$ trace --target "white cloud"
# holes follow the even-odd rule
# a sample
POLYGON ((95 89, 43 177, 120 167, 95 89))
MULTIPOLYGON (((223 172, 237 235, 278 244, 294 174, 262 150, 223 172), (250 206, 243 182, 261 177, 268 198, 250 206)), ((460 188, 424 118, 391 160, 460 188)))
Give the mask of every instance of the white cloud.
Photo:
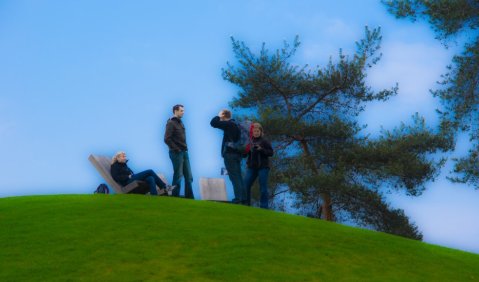
POLYGON ((389 87, 397 82, 399 83, 399 103, 408 106, 429 102, 431 98, 429 91, 437 86, 436 82, 440 79, 440 76, 446 72, 446 66, 450 61, 450 57, 445 49, 440 44, 432 46, 421 43, 390 42, 385 44, 382 49, 383 57, 379 64, 369 72, 369 79, 371 84, 382 88, 389 87))
POLYGON ((338 53, 338 48, 331 44, 325 43, 319 43, 309 44, 305 46, 301 49, 302 56, 304 61, 311 63, 315 62, 318 64, 323 64, 327 62, 331 56, 334 58, 338 53))
POLYGON ((429 188, 422 196, 417 198, 404 196, 392 197, 392 200, 395 205, 402 208, 407 207, 406 212, 410 219, 417 224, 424 235, 424 241, 431 243, 458 249, 479 253, 479 225, 476 217, 479 212, 479 206, 476 204, 479 199, 479 194, 471 187, 464 185, 452 185, 445 180, 440 180, 431 184, 429 188))
POLYGON ((449 51, 444 49, 439 43, 432 45, 414 42, 410 43, 390 41, 392 42, 386 42, 381 50, 383 54, 381 61, 369 71, 368 76, 369 84, 376 90, 392 88, 397 82, 399 87, 398 95, 385 103, 377 103, 370 105, 362 116, 364 123, 368 124, 371 132, 375 132, 382 126, 387 129, 397 126, 400 121, 409 122, 412 115, 417 112, 426 118, 426 122, 430 125, 437 123, 437 115, 434 110, 439 107, 439 101, 432 96, 429 89, 434 89, 438 86, 436 82, 440 80, 441 75, 446 72, 446 67, 449 63, 451 58, 449 51))
POLYGON ((325 33, 326 34, 333 37, 337 39, 344 39, 351 40, 352 38, 356 38, 358 33, 357 34, 358 29, 357 26, 353 27, 353 26, 347 24, 344 20, 337 18, 335 19, 327 19, 322 21, 321 26, 322 26, 325 33))
POLYGON ((303 24, 308 27, 311 40, 311 42, 305 41, 300 50, 304 60, 309 63, 315 62, 319 64, 323 64, 327 62, 331 56, 334 59, 338 57, 338 52, 341 47, 347 55, 351 52, 345 48, 354 46, 353 42, 361 37, 361 29, 356 26, 348 25, 344 20, 337 18, 330 19, 318 16, 308 20, 303 20, 303 24), (315 33, 315 37, 311 35, 315 33))

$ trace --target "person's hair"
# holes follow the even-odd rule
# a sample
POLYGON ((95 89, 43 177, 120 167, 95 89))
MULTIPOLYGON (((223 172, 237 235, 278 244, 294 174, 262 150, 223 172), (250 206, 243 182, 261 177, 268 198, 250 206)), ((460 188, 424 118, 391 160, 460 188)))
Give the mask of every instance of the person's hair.
POLYGON ((172 109, 173 111, 173 113, 176 113, 174 112, 178 110, 182 107, 184 107, 184 106, 180 104, 175 104, 177 105, 174 105, 172 109))
POLYGON ((112 160, 112 164, 113 164, 119 161, 118 160, 118 159, 120 155, 125 154, 125 153, 124 151, 120 151, 118 152, 113 156, 112 160))
POLYGON ((260 123, 253 123, 253 128, 258 128, 260 130, 261 134, 260 136, 263 137, 264 133, 263 128, 260 123))
POLYGON ((231 111, 227 110, 228 109, 224 109, 222 110, 225 118, 230 119, 231 119, 232 115, 231 111))

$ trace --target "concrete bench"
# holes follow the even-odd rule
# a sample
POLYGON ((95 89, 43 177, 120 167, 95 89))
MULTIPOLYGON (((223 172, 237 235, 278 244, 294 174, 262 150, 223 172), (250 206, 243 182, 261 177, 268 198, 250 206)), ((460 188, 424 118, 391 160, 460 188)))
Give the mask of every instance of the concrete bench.
MULTIPOLYGON (((114 191, 119 194, 130 193, 141 194, 145 194, 150 191, 148 186, 145 181, 134 181, 129 184, 125 186, 122 186, 115 181, 112 177, 110 172, 111 162, 111 158, 104 156, 100 156, 91 154, 88 158, 89 160, 96 169, 107 183, 109 187, 113 188, 114 191)), ((163 182, 168 183, 165 177, 161 174, 157 174, 163 182)))
POLYGON ((201 199, 206 200, 218 201, 223 202, 228 202, 227 197, 225 181, 223 178, 211 178, 201 177, 199 181, 200 183, 200 193, 201 199))

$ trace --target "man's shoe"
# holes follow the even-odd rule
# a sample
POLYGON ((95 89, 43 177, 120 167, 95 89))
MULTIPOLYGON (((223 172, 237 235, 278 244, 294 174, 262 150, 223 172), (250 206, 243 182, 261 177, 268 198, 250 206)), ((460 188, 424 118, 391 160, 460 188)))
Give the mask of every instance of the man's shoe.
POLYGON ((166 185, 165 190, 166 190, 168 195, 170 196, 172 195, 172 191, 176 188, 176 185, 166 185))
POLYGON ((161 189, 161 188, 157 190, 158 192, 158 196, 164 196, 168 195, 168 193, 166 189, 161 189))
POLYGON ((234 198, 230 201, 234 204, 243 204, 241 203, 243 202, 238 199, 234 198))

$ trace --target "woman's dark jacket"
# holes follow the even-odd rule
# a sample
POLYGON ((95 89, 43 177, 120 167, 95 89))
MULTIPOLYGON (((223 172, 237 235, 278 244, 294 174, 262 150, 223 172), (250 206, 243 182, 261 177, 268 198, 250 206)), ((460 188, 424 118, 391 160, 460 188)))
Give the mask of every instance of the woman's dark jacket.
POLYGON ((116 162, 111 165, 111 167, 110 171, 113 178, 116 182, 123 186, 127 185, 131 174, 133 174, 133 171, 127 166, 126 162, 124 163, 116 162))
POLYGON ((262 137, 257 138, 252 138, 252 145, 250 151, 247 156, 247 167, 252 169, 256 169, 269 168, 269 157, 273 156, 274 152, 270 142, 262 137), (258 150, 257 148, 258 144, 262 148, 258 150))

